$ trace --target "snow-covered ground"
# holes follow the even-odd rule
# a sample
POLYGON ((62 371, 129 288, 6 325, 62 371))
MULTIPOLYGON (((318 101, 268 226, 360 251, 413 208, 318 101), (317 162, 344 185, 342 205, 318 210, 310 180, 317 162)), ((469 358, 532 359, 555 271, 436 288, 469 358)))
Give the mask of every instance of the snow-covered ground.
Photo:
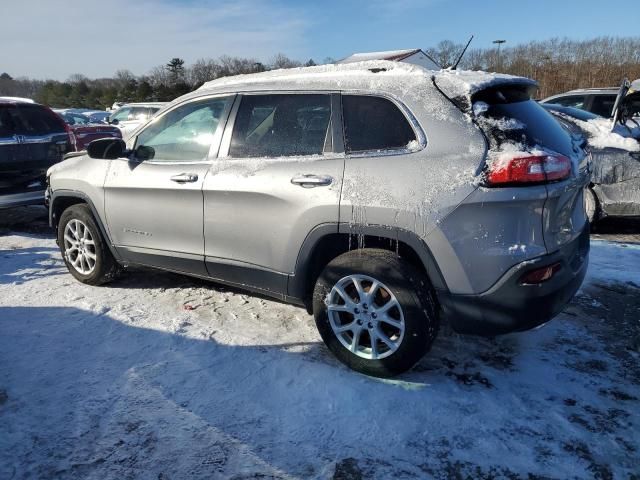
POLYGON ((629 478, 640 471, 640 353, 640 245, 592 241, 590 270, 584 287, 564 313, 539 330, 492 339, 458 336, 445 327, 430 354, 411 372, 395 380, 379 380, 354 373, 337 362, 322 345, 311 318, 301 309, 173 274, 134 270, 109 286, 91 287, 78 283, 66 271, 51 235, 13 232, 0 237, 0 479, 90 479, 333 478, 337 479, 490 478, 629 478))

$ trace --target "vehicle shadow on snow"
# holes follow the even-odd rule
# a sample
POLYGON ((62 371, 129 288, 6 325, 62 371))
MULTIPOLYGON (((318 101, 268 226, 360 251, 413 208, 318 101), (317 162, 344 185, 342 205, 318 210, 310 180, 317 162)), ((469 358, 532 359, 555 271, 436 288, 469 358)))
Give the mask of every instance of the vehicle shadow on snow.
MULTIPOLYGON (((0 393, 5 392, 0 407, 0 478, 164 478, 287 478, 291 476, 330 478, 417 478, 475 473, 480 478, 512 474, 503 450, 520 441, 527 443, 526 456, 530 456, 530 446, 540 441, 546 456, 536 461, 562 466, 564 453, 555 451, 558 417, 548 424, 544 419, 551 404, 566 409, 562 397, 550 399, 548 391, 503 389, 519 375, 509 376, 517 341, 482 340, 446 335, 417 369, 397 380, 388 381, 361 376, 337 364, 319 343, 300 345, 234 345, 126 324, 106 314, 65 307, 0 307, 0 393), (503 352, 487 361, 503 372, 498 387, 481 375, 464 376, 473 358, 485 349, 503 352), (464 450, 487 465, 498 465, 483 471, 457 459, 456 450, 464 450), (494 440, 488 451, 474 434, 480 426, 494 440), (514 419, 514 405, 523 412, 514 419)), ((602 468, 587 447, 580 449, 581 459, 602 468)))
POLYGON ((44 247, 29 247, 25 248, 5 249, 0 250, 0 284, 14 284, 18 285, 37 278, 62 275, 68 274, 63 262, 55 253, 60 251, 56 248, 44 247))

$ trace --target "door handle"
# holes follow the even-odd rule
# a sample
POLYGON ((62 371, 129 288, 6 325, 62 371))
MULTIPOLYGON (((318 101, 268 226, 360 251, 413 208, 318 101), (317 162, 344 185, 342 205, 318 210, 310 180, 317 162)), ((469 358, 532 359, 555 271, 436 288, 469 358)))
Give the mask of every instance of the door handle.
POLYGON ((198 175, 193 173, 180 173, 182 174, 175 175, 171 177, 170 178, 171 181, 179 183, 192 183, 197 181, 198 179, 198 175))
POLYGON ((333 178, 328 175, 323 175, 305 174, 303 175, 296 175, 291 179, 291 183, 297 185, 301 186, 305 188, 311 188, 319 186, 325 186, 329 185, 333 182, 333 178))

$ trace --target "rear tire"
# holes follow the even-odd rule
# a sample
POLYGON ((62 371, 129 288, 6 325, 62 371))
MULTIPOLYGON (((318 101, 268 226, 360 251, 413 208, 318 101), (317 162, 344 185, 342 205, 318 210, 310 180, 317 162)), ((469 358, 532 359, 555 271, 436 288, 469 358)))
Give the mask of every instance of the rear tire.
POLYGON ((339 360, 356 371, 378 377, 390 377, 409 370, 427 353, 438 332, 439 322, 435 299, 428 277, 391 252, 377 249, 364 249, 346 253, 335 258, 325 267, 316 283, 313 296, 313 311, 317 327, 324 342, 339 360))
POLYGON ((584 188, 584 198, 585 212, 588 220, 591 225, 598 221, 600 215, 599 208, 599 204, 595 193, 590 187, 584 188))
POLYGON ((77 204, 65 209, 60 218, 57 235, 58 242, 64 262, 71 274, 80 282, 90 285, 100 285, 115 279, 120 271, 120 267, 116 261, 103 238, 100 230, 87 204, 77 204))

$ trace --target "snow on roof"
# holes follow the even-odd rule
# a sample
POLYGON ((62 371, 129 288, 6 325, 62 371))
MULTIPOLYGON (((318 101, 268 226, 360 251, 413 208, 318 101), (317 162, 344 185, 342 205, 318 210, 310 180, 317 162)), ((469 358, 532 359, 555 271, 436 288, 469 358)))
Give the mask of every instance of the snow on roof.
POLYGON ((464 96, 469 97, 478 91, 493 85, 508 83, 534 85, 538 85, 535 81, 522 77, 478 71, 444 70, 428 70, 422 66, 394 61, 382 60, 371 60, 359 62, 323 65, 317 66, 275 70, 264 72, 225 77, 210 81, 201 86, 199 90, 220 89, 231 86, 240 88, 258 84, 323 82, 336 88, 345 87, 367 89, 385 79, 403 89, 429 82, 434 78, 439 87, 451 98, 464 96))
POLYGON ((350 63, 373 60, 377 60, 400 61, 416 53, 421 52, 421 49, 405 49, 403 50, 384 51, 361 53, 355 53, 337 62, 339 64, 350 63))
POLYGON ((529 78, 497 73, 478 71, 452 70, 446 69, 436 73, 435 80, 439 88, 443 90, 450 98, 454 98, 465 97, 470 99, 472 95, 480 91, 493 86, 508 84, 516 84, 537 86, 537 82, 529 78))

